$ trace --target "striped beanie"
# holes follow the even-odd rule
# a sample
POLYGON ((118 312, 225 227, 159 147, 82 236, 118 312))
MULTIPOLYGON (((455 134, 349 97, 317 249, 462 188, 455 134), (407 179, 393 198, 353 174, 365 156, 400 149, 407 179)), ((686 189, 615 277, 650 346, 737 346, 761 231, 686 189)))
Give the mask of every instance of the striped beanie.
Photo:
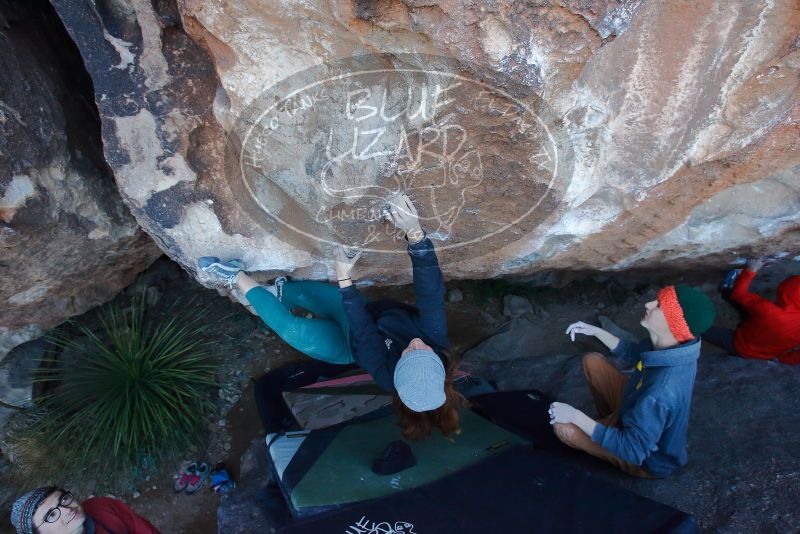
POLYGON ((679 285, 665 287, 660 290, 657 297, 660 307, 664 314, 670 331, 679 343, 683 343, 701 335, 712 326, 715 316, 715 309, 713 304, 706 294, 694 288, 679 284, 679 285))
POLYGON ((17 534, 34 534, 33 516, 36 510, 41 503, 57 488, 48 486, 49 487, 41 487, 26 493, 17 499, 12 506, 11 517, 11 521, 17 531, 17 534))

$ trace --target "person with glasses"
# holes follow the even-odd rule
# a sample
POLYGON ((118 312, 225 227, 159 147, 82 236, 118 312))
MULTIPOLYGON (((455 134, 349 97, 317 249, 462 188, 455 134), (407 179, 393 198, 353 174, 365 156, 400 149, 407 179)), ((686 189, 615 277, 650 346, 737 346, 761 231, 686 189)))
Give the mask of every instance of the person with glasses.
POLYGON ((19 534, 160 534, 158 530, 148 521, 135 513, 127 504, 115 499, 104 497, 93 497, 80 504, 70 492, 56 487, 40 487, 25 494, 18 498, 12 506, 11 521, 19 534))

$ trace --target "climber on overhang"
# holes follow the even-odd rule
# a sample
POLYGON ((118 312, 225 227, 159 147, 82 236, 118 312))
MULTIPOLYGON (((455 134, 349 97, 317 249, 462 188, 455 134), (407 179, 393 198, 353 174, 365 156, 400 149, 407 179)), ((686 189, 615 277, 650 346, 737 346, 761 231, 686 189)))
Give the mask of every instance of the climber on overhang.
POLYGON ((781 282, 777 289, 775 303, 749 291, 750 286, 759 270, 775 261, 776 257, 767 256, 749 260, 742 272, 734 271, 729 274, 723 287, 723 295, 736 308, 740 315, 740 322, 735 330, 714 326, 702 337, 705 341, 722 348, 732 355, 748 358, 769 360, 776 359, 783 363, 793 365, 800 364, 800 276, 792 276, 781 282))
POLYGON ((395 402, 404 436, 410 439, 425 438, 435 426, 446 435, 459 430, 459 409, 464 401, 453 385, 455 362, 448 352, 449 345, 444 304, 445 286, 433 245, 421 227, 415 206, 406 194, 394 196, 388 203, 386 220, 404 234, 413 269, 413 285, 417 307, 386 299, 366 304, 352 281, 353 269, 361 254, 348 255, 344 248, 338 247, 335 252, 335 267, 339 287, 316 281, 289 281, 282 277, 269 287, 261 286, 244 272, 244 265, 237 259, 222 261, 215 257, 203 257, 198 260, 199 269, 240 290, 262 319, 276 334, 294 348, 313 358, 335 364, 356 363, 369 373, 378 385, 395 395, 395 402), (314 313, 314 318, 297 317, 290 311, 297 306, 314 313))
POLYGON ((601 328, 581 322, 570 325, 566 330, 574 342, 576 333, 595 336, 617 356, 633 366, 632 374, 625 376, 600 353, 589 353, 583 357, 583 370, 600 416, 598 421, 567 404, 556 402, 550 406, 551 424, 557 437, 566 444, 609 462, 630 475, 647 478, 664 478, 687 462, 686 442, 691 400, 701 342, 699 336, 713 324, 715 312, 713 304, 703 292, 681 285, 664 287, 657 293, 657 299, 647 303, 641 325, 649 332, 649 339, 636 344, 620 339, 601 328))

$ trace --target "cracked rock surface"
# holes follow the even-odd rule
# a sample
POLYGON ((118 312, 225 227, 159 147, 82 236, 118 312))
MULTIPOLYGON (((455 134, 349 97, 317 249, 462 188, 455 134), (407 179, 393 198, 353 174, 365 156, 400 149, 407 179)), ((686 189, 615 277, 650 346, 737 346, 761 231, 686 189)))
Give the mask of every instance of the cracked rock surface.
MULTIPOLYGON (((469 2, 464 0, 388 1, 221 2, 136 0, 131 2, 58 3, 57 11, 78 46, 92 78, 103 127, 104 151, 123 197, 137 220, 169 255, 191 271, 199 255, 238 256, 266 278, 283 271, 314 278, 329 278, 331 244, 340 241, 384 252, 402 247, 390 237, 360 234, 353 221, 371 220, 378 235, 382 233, 374 208, 392 189, 412 190, 430 234, 441 251, 447 277, 476 278, 559 269, 612 270, 631 267, 720 265, 742 254, 797 247, 799 142, 800 12, 795 2, 750 3, 707 0, 669 3, 630 1, 469 2), (464 76, 450 103, 431 115, 388 119, 407 94, 454 78, 398 74, 398 69, 433 69, 432 56, 447 56, 447 68, 464 76), (506 113, 508 103, 526 104, 548 132, 537 137, 506 113), (353 77, 344 58, 372 55, 357 66, 376 65, 393 74, 378 81, 353 77), (348 72, 349 91, 332 82, 307 88, 331 72, 348 72), (495 90, 491 99, 472 87, 477 81, 495 90)), ((392 270, 394 254, 373 254, 363 262, 363 277, 379 283, 406 281, 409 273, 392 270)))
MULTIPOLYGON (((0 87, 0 361, 15 346, 40 335, 45 330, 110 299, 161 254, 128 211, 117 192, 112 170, 102 157, 98 115, 92 99, 91 84, 78 53, 57 18, 45 3, 9 2, 0 6, 0 63, 3 72, 0 87)), ((0 377, 0 391, 7 391, 5 367, 0 377)))

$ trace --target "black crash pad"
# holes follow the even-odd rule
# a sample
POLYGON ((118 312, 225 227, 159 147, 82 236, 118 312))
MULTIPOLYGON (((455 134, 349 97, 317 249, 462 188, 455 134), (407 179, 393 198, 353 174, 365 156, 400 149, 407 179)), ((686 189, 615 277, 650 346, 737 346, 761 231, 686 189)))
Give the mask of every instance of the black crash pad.
POLYGON ((281 534, 331 533, 356 534, 468 534, 540 532, 588 533, 620 533, 639 532, 684 534, 695 533, 698 529, 693 516, 615 486, 603 480, 584 473, 553 453, 528 446, 514 446, 479 463, 433 483, 388 497, 351 506, 311 518, 296 520, 280 529, 281 534))

